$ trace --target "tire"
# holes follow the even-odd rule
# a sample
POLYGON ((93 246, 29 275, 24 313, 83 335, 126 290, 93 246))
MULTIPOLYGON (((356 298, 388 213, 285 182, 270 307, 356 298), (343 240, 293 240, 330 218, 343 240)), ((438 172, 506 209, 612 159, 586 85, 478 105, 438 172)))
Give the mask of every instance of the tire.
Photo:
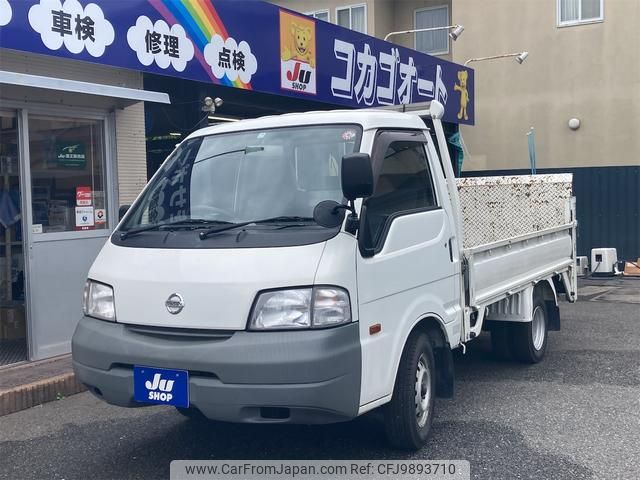
POLYGON ((418 450, 425 444, 432 425, 435 398, 436 376, 434 357, 432 347, 427 334, 423 332, 414 332, 409 338, 403 351, 395 383, 391 402, 385 406, 384 413, 385 430, 389 444, 393 447, 405 450, 418 450), (418 390, 422 400, 418 406, 418 390))
POLYGON ((510 330, 511 324, 504 322, 500 323, 496 322, 496 324, 491 327, 490 335, 493 355, 498 359, 503 360, 508 360, 512 358, 510 336, 511 335, 510 330))
POLYGON ((533 364, 541 361, 544 357, 547 348, 548 330, 548 314, 544 300, 542 296, 538 291, 534 291, 534 295, 532 317, 532 321, 524 323, 512 323, 510 332, 512 352, 513 356, 520 362, 533 364))

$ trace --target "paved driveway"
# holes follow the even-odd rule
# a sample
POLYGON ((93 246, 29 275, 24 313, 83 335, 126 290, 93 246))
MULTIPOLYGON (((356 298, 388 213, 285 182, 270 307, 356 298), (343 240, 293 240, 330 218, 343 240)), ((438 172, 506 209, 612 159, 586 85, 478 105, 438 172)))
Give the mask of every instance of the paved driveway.
POLYGON ((480 338, 466 356, 456 355, 457 389, 455 399, 439 401, 431 440, 423 450, 410 456, 386 448, 379 420, 374 414, 347 424, 317 427, 293 426, 210 425, 189 422, 170 409, 159 407, 131 410, 107 406, 86 393, 0 418, 0 478, 62 478, 66 479, 137 478, 168 478, 168 466, 171 459, 375 459, 392 458, 469 459, 473 478, 500 479, 527 479, 640 478, 640 280, 586 282, 582 300, 576 306, 562 304, 563 331, 550 333, 548 356, 541 365, 525 366, 496 361, 489 355, 487 338, 480 338))

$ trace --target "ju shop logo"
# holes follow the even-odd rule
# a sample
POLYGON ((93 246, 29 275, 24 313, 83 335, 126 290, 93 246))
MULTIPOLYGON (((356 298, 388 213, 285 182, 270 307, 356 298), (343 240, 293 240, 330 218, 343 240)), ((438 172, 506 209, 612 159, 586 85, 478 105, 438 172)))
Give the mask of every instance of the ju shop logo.
POLYGON ((280 10, 280 50, 281 72, 281 89, 316 95, 316 43, 315 20, 280 10))
POLYGON ((156 373, 152 380, 148 380, 145 382, 145 386, 148 391, 148 399, 158 401, 169 402, 173 397, 172 392, 174 384, 174 380, 163 379, 161 373, 156 373))
POLYGON ((300 62, 296 62, 292 70, 288 70, 286 73, 287 80, 292 83, 293 89, 305 91, 311 80, 312 70, 307 68, 300 62))

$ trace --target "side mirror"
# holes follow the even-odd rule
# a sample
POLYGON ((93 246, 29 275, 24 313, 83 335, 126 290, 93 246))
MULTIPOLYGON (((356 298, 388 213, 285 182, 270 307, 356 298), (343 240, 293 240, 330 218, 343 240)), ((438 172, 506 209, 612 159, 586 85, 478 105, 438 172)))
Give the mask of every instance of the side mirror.
POLYGON ((317 204, 313 212, 313 217, 317 224, 326 228, 335 228, 341 225, 344 221, 345 211, 348 207, 332 200, 326 200, 317 204))
POLYGON ((132 205, 121 205, 119 208, 118 214, 119 218, 119 221, 121 221, 123 217, 124 217, 131 206, 132 205))
POLYGON ((373 191, 373 174, 370 155, 365 153, 355 153, 346 155, 342 158, 341 175, 342 190, 346 200, 353 201, 358 198, 366 198, 372 195, 373 191))

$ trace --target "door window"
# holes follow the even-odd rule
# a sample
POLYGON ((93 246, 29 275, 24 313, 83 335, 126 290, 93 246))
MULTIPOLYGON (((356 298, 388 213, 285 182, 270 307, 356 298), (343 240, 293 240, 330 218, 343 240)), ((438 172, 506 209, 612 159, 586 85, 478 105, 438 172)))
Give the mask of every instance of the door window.
POLYGON ((32 185, 32 209, 33 221, 32 230, 34 234, 60 232, 106 229, 108 225, 106 189, 104 123, 100 120, 65 118, 61 117, 29 116, 29 144, 32 185))
POLYGON ((423 143, 412 141, 396 141, 389 144, 381 164, 380 171, 373 194, 366 202, 366 212, 362 231, 364 248, 368 250, 378 250, 384 241, 383 234, 387 227, 397 216, 433 208, 437 206, 433 183, 423 143))

